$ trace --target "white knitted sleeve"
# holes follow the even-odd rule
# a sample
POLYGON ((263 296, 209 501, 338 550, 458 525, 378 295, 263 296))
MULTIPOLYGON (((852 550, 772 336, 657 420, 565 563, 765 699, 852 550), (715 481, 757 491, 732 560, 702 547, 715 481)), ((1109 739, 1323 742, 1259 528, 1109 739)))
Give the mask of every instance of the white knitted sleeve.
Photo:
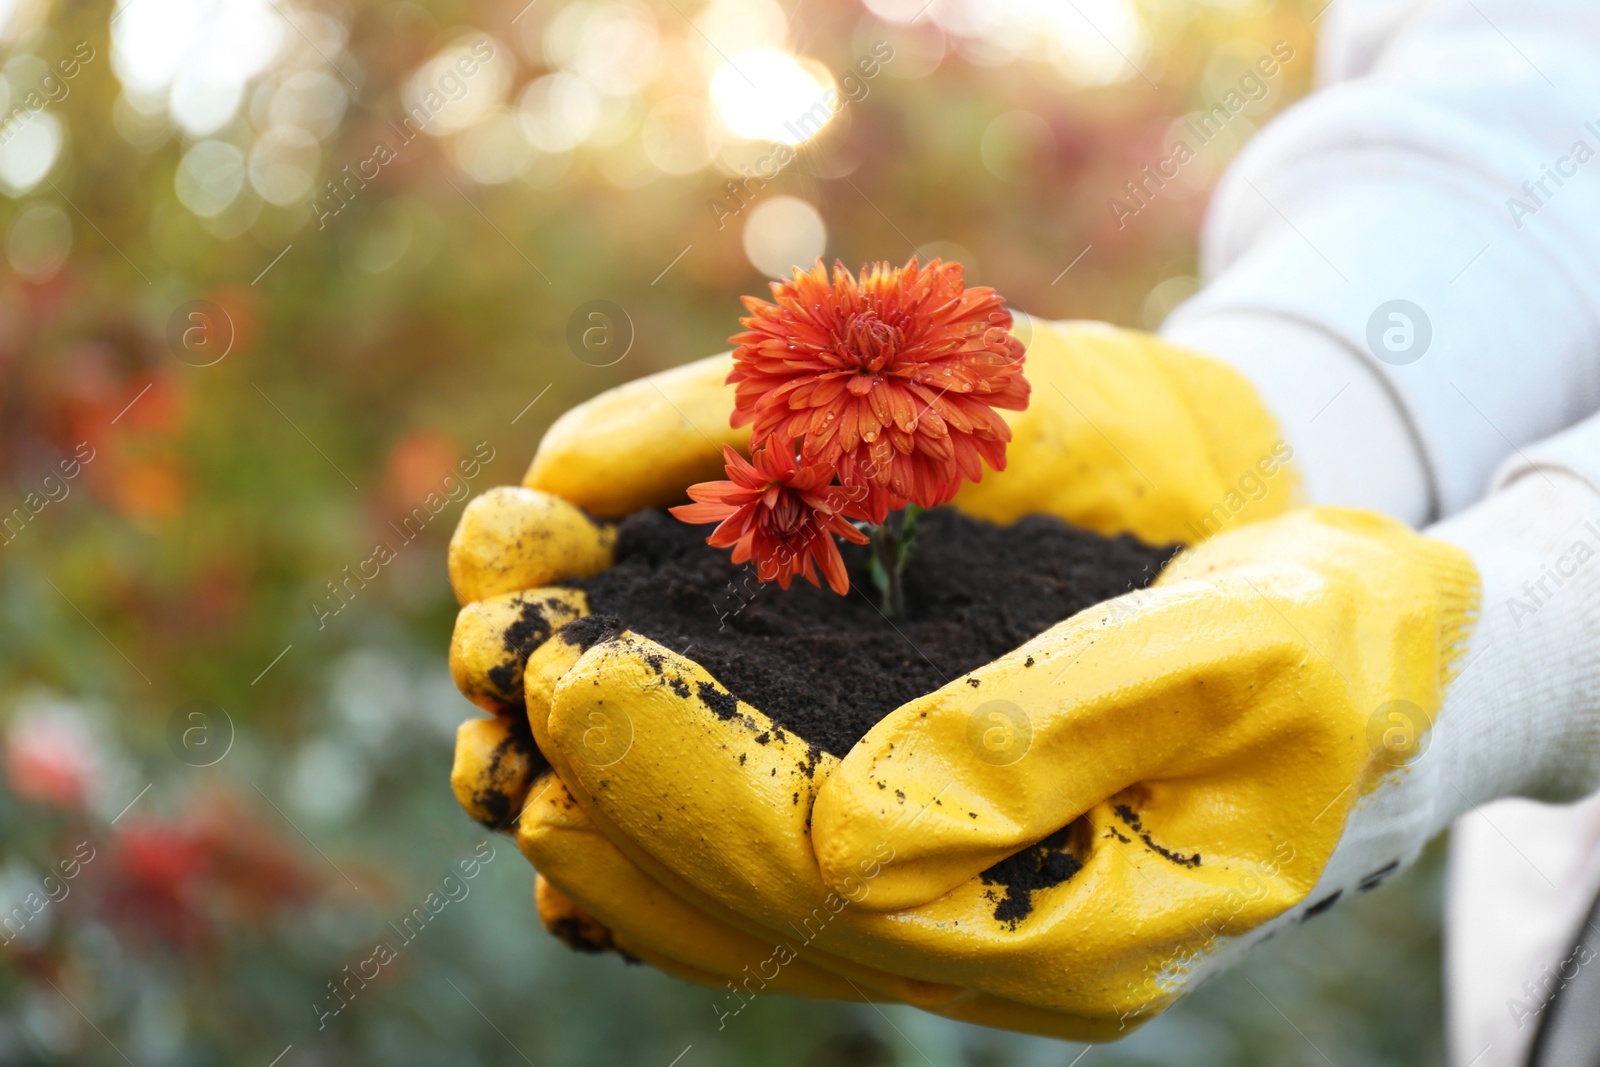
POLYGON ((1509 795, 1564 802, 1600 789, 1600 415, 1514 456, 1497 477, 1497 488, 1485 501, 1425 532, 1464 547, 1477 562, 1483 584, 1481 614, 1457 676, 1448 689, 1434 749, 1459 810, 1509 795))

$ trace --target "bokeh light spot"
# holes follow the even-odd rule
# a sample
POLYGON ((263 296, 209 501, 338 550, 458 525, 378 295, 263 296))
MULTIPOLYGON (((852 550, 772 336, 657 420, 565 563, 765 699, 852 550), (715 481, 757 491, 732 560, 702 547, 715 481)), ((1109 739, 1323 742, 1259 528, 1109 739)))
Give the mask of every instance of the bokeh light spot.
POLYGON ((787 277, 795 266, 809 267, 825 250, 827 235, 825 223, 816 208, 806 201, 790 196, 777 196, 758 204, 751 210, 743 231, 743 245, 747 258, 759 270, 771 277, 787 277))
POLYGON ((17 118, 6 128, 7 137, 0 144, 0 185, 9 195, 18 196, 30 191, 43 180, 54 166, 63 145, 63 131, 60 121, 46 109, 29 116, 17 118))
POLYGON ((31 281, 41 282, 56 274, 65 262, 70 251, 72 234, 71 220, 61 208, 46 202, 33 202, 24 207, 12 224, 7 241, 7 258, 18 274, 31 281))
POLYGON ((245 182, 244 156, 236 146, 217 140, 204 140, 195 144, 185 154, 175 175, 175 189, 180 202, 197 215, 208 218, 220 215, 238 196, 245 182))

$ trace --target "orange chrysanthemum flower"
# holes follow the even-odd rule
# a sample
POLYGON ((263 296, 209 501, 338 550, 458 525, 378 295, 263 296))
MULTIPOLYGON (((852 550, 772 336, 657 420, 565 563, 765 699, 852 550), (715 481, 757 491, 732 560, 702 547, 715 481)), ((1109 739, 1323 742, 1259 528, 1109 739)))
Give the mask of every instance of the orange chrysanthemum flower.
POLYGON ((849 590, 848 576, 834 534, 859 544, 868 542, 867 536, 850 522, 864 517, 859 504, 867 490, 833 485, 833 469, 799 464, 792 443, 773 443, 754 451, 749 462, 730 447, 723 447, 729 481, 697 483, 687 490, 694 503, 671 508, 673 516, 692 524, 719 523, 706 542, 714 547, 733 547, 732 561, 737 564, 754 559, 759 581, 776 581, 786 590, 796 573, 818 587, 817 568, 834 591, 842 595, 849 590))
POLYGON ((735 365, 727 381, 736 385, 735 427, 751 423, 755 442, 799 440, 802 463, 838 473, 841 484, 869 488, 866 510, 874 522, 882 522, 888 510, 913 503, 929 508, 952 499, 963 480, 979 480, 983 463, 1003 470, 1010 430, 995 409, 1025 409, 1029 395, 1022 344, 1008 332, 1013 318, 994 289, 965 287, 961 265, 933 260, 921 268, 914 257, 903 269, 882 262, 863 269, 859 281, 837 261, 830 279, 820 257, 810 273, 797 269, 792 280, 772 284, 774 304, 745 296, 745 331, 733 337, 735 365))

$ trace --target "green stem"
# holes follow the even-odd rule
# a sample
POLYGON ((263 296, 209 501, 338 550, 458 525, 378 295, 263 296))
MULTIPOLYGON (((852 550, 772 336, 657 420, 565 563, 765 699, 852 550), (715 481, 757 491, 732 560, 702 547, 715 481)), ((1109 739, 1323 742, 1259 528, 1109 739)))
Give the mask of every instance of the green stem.
POLYGON ((871 534, 873 553, 871 572, 874 583, 878 589, 883 613, 891 618, 903 618, 906 612, 903 577, 904 568, 910 557, 917 531, 917 518, 925 510, 915 505, 910 505, 905 509, 891 513, 883 524, 873 527, 871 534))

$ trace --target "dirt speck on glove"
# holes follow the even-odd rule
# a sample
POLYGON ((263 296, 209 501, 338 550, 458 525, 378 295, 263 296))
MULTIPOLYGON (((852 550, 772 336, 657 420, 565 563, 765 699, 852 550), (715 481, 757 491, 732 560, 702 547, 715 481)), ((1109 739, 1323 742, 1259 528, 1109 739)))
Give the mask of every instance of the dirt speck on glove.
POLYGON ((1045 516, 1031 516, 1009 526, 996 526, 942 507, 926 514, 905 577, 907 617, 890 621, 879 611, 864 546, 842 545, 853 588, 845 598, 797 580, 787 591, 757 581, 753 566, 731 564, 728 552, 705 545, 706 528, 689 526, 658 510, 639 512, 620 523, 614 567, 575 584, 587 591, 594 618, 571 623, 562 634, 587 646, 610 635, 620 625, 700 662, 729 692, 820 749, 842 757, 877 721, 900 705, 982 666, 1086 607, 1150 583, 1175 551, 1175 546, 1153 547, 1126 536, 1108 539, 1045 516))
POLYGON ((989 896, 996 901, 995 919, 1013 929, 1033 911, 1033 892, 1061 884, 1078 872, 1084 866, 1072 849, 1073 825, 1069 825, 1041 840, 1034 845, 1008 857, 982 873, 981 879, 985 885, 1000 887, 1000 892, 990 891, 989 896))

